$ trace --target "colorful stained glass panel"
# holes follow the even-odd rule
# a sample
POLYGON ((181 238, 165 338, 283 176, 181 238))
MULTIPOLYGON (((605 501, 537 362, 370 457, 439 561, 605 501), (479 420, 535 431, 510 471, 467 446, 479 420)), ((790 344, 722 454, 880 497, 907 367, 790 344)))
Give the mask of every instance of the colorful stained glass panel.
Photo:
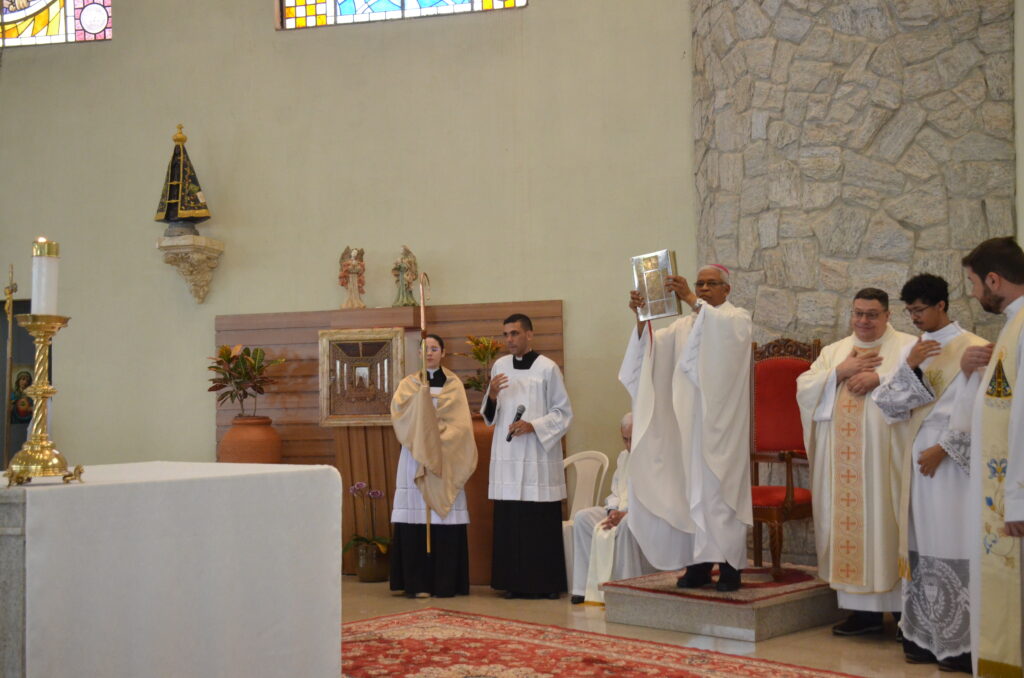
POLYGON ((281 27, 285 29, 307 28, 326 25, 346 24, 395 19, 451 14, 504 8, 525 7, 529 0, 280 0, 281 18, 281 27))
POLYGON ((107 40, 112 38, 112 21, 111 0, 0 0, 0 26, 5 46, 23 46, 28 45, 107 40))

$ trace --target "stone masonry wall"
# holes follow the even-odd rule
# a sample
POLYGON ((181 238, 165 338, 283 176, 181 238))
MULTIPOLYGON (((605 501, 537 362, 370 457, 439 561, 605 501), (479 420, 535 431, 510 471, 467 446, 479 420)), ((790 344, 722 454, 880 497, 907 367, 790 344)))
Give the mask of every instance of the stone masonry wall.
MULTIPOLYGON (((757 342, 779 337, 820 338, 826 344, 848 333, 848 309, 854 291, 865 286, 880 287, 896 298, 905 279, 920 271, 942 275, 951 283, 952 313, 964 325, 991 337, 1000 323, 967 299, 959 259, 984 238, 1014 234, 1013 1, 1003 0, 694 0, 694 111, 699 261, 715 261, 734 269, 732 300, 753 313, 757 342)), ((899 302, 893 303, 893 323, 906 331, 912 328, 899 302)))
MULTIPOLYGON (((829 343, 847 334, 850 303, 855 290, 871 285, 890 292, 893 324, 906 331, 914 331, 897 297, 902 284, 914 273, 931 271, 951 283, 951 314, 967 328, 993 339, 1001 323, 967 296, 959 259, 984 238, 1014 234, 1013 1, 1003 0, 692 0, 694 69, 693 92, 699 262, 720 262, 733 270, 731 301, 753 312, 755 341, 763 342, 783 336, 829 343)), ((813 532, 809 521, 786 525, 785 556, 789 562, 814 562, 813 532)), ((781 468, 775 468, 762 482, 781 483, 781 468)), ((806 471, 800 471, 798 483, 807 487, 806 471)))

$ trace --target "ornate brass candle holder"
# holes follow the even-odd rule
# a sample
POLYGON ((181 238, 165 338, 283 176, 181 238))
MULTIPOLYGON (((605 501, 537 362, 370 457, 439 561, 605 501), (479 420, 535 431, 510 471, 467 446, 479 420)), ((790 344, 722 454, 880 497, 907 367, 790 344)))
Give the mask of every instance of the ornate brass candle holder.
POLYGON ((66 484, 73 479, 81 481, 83 466, 76 466, 73 472, 68 472, 68 462, 55 448, 48 436, 48 400, 58 392, 49 384, 48 371, 51 341, 56 332, 67 325, 69 317, 52 315, 22 314, 16 316, 18 323, 34 338, 36 350, 32 385, 25 389, 25 394, 32 398, 34 404, 29 436, 21 449, 13 458, 4 474, 8 479, 8 486, 25 484, 35 477, 61 476, 66 484))

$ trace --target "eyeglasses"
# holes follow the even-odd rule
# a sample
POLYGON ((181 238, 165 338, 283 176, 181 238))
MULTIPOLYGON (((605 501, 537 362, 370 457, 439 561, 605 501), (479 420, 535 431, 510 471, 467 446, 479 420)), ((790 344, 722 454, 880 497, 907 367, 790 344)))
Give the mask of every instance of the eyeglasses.
POLYGON ((851 312, 851 316, 856 319, 866 319, 870 321, 876 320, 883 314, 877 311, 861 311, 855 310, 851 312))
POLYGON ((937 304, 932 304, 919 307, 906 307, 905 309, 908 314, 913 317, 918 317, 922 315, 927 309, 935 306, 937 304))
POLYGON ((699 280, 694 283, 694 287, 697 288, 705 287, 712 288, 726 284, 720 281, 705 281, 699 280))

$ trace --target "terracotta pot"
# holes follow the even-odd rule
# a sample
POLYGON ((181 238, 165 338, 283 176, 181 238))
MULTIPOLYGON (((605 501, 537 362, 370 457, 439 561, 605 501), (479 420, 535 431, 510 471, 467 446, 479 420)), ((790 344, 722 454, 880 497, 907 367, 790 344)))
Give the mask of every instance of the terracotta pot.
POLYGON ((379 582, 389 580, 389 553, 383 552, 374 544, 362 543, 355 547, 357 558, 356 571, 358 580, 362 582, 379 582))
POLYGON ((248 463, 281 463, 282 443, 280 436, 272 426, 271 418, 262 416, 236 416, 233 420, 231 428, 226 432, 218 447, 218 461, 223 462, 248 463))

